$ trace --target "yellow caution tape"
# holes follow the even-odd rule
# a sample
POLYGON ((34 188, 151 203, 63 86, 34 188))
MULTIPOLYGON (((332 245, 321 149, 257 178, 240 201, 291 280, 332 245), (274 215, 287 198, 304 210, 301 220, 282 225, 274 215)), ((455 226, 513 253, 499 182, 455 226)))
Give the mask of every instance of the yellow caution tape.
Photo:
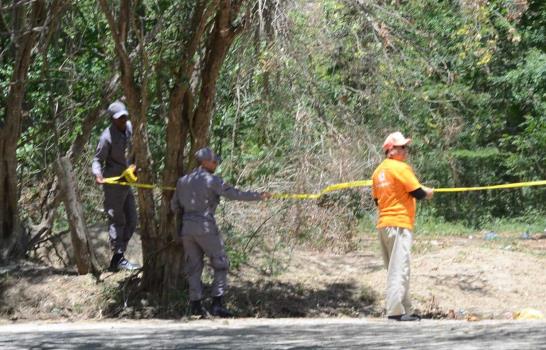
MULTIPOLYGON (((360 180, 329 185, 318 193, 310 194, 297 194, 273 193, 271 198, 278 199, 296 199, 300 200, 313 199, 317 199, 325 194, 336 191, 350 188, 367 187, 372 185, 372 180, 360 180)), ((103 183, 109 184, 130 186, 140 188, 151 189, 156 188, 164 190, 175 190, 175 188, 150 184, 137 183, 137 178, 134 173, 135 169, 133 165, 124 170, 120 176, 105 178, 103 183), (119 181, 124 179, 127 181, 119 181)), ((546 186, 546 180, 523 182, 516 183, 504 184, 475 187, 443 188, 433 188, 434 192, 438 193, 475 191, 501 189, 518 188, 537 186, 546 186)))
POLYGON ((349 188, 364 187, 371 186, 373 180, 361 180, 357 181, 336 184, 328 186, 318 193, 314 194, 284 194, 276 193, 272 194, 272 198, 279 199, 317 199, 323 195, 327 193, 340 190, 349 188))
MULTIPOLYGON (((372 185, 372 180, 362 180, 360 181, 356 181, 330 185, 320 192, 315 194, 284 194, 276 193, 272 195, 273 198, 280 199, 317 199, 324 194, 330 192, 349 188, 366 187, 372 185)), ((546 180, 536 181, 505 184, 474 187, 444 188, 433 188, 434 192, 464 192, 471 191, 490 190, 499 189, 518 188, 536 186, 542 186, 546 185, 546 180)))
POLYGON ((135 167, 134 166, 130 166, 124 170, 121 175, 113 177, 106 178, 104 179, 104 183, 113 184, 118 184, 119 180, 124 179, 129 183, 136 183, 137 179, 137 178, 134 172, 135 171, 135 167))
POLYGON ((132 183, 121 181, 105 181, 104 184, 118 185, 129 186, 139 188, 149 189, 153 189, 155 188, 163 190, 173 191, 177 188, 173 187, 163 186, 150 184, 136 183, 132 183))
POLYGON ((524 182, 505 184, 484 186, 478 187, 472 187, 450 188, 438 188, 434 189, 434 192, 464 192, 471 191, 490 190, 499 189, 518 188, 536 186, 542 186, 546 185, 546 180, 542 180, 538 181, 524 182))
POLYGON ((134 172, 136 167, 130 166, 122 172, 120 176, 105 178, 103 183, 106 184, 118 185, 129 186, 139 188, 152 189, 156 188, 164 190, 169 190, 174 191, 175 189, 174 187, 158 186, 160 185, 137 183, 137 178, 134 172), (123 179, 127 181, 119 181, 123 179))

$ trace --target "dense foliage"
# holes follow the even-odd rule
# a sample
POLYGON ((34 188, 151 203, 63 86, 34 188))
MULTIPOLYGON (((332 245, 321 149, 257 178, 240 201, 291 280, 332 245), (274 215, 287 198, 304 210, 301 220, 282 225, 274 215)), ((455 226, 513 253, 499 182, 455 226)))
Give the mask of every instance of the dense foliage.
MULTIPOLYGON (((345 1, 330 0, 289 5, 276 35, 254 32, 237 49, 238 54, 224 75, 229 84, 221 95, 215 136, 227 154, 235 154, 242 163, 272 154, 272 160, 262 164, 254 174, 270 173, 295 163, 302 164, 302 159, 317 151, 315 147, 324 137, 337 138, 332 131, 343 134, 353 143, 364 140, 368 148, 374 148, 372 163, 380 161, 379 146, 387 132, 399 130, 413 137, 412 161, 424 182, 434 187, 473 186, 544 179, 546 175, 544 158, 546 127, 546 45, 546 5, 540 1, 345 1), (305 137, 296 136, 299 128, 305 128, 305 137), (247 47, 253 41, 254 49, 247 47)), ((439 194, 428 209, 431 214, 480 226, 495 217, 510 217, 543 213, 546 194, 543 188, 533 188, 473 193, 439 194)), ((368 162, 369 151, 346 143, 329 142, 329 147, 339 154, 339 147, 361 152, 352 156, 368 162)), ((315 164, 330 181, 340 180, 336 174, 328 171, 328 164, 315 164)), ((368 166, 352 176, 369 177, 374 166, 368 166)), ((317 190, 317 178, 309 177, 307 190, 317 190)))
MULTIPOLYGON (((478 185, 545 179, 546 121, 546 5, 543 1, 492 0, 420 1, 362 1, 342 0, 300 1, 263 1, 256 19, 235 42, 227 57, 218 83, 211 142, 226 160, 222 167, 223 175, 233 182, 258 185, 280 191, 316 191, 326 184, 369 177, 373 168, 382 157, 379 146, 387 132, 398 129, 414 138, 412 161, 424 182, 436 187, 478 185)), ((25 103, 26 117, 18 149, 20 183, 24 190, 51 174, 50 164, 59 154, 64 153, 77 134, 84 115, 98 104, 102 88, 112 77, 117 67, 105 20, 94 1, 77 1, 68 10, 48 47, 40 51, 30 71, 25 103)), ((508 217, 543 212, 546 193, 543 188, 437 196, 429 208, 431 214, 476 225, 493 217, 508 217)), ((149 47, 150 85, 149 127, 151 154, 158 161, 164 156, 165 109, 166 95, 161 93, 170 87, 168 77, 175 69, 179 52, 169 44, 184 35, 173 26, 166 26, 149 47)), ((163 1, 152 2, 144 24, 149 30, 166 15, 187 22, 192 6, 183 11, 163 1)), ((4 58, 0 63, 1 84, 4 98, 12 62, 4 58)), ((93 138, 79 172, 86 175, 94 142, 93 138)), ((163 162, 155 161, 153 170, 160 171, 163 162)), ((105 123, 104 119, 96 127, 95 138, 105 123)))

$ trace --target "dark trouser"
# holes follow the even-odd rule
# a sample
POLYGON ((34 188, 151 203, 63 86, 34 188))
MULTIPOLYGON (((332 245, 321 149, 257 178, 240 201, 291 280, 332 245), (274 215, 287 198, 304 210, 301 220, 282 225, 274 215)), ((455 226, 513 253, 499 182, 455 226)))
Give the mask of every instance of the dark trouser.
POLYGON ((195 301, 203 298, 203 291, 201 277, 204 265, 203 260, 205 254, 208 257, 214 270, 214 278, 212 288, 212 297, 223 296, 227 287, 227 275, 229 264, 227 257, 225 253, 224 244, 220 234, 202 234, 190 235, 182 235, 182 239, 185 255, 185 270, 189 286, 190 301, 195 301))
POLYGON ((137 222, 137 214, 134 196, 130 187, 118 185, 103 185, 105 197, 104 204, 105 210, 108 216, 109 224, 109 233, 111 249, 115 253, 124 253, 131 238, 135 230, 137 222))

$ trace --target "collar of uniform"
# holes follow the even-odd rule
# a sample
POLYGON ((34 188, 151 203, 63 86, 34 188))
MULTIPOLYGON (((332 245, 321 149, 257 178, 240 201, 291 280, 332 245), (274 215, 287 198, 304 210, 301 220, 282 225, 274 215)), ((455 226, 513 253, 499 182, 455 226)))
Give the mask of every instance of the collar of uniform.
POLYGON ((402 163, 406 164, 406 161, 404 161, 396 159, 391 158, 387 158, 384 160, 390 161, 402 163))
POLYGON ((204 172, 208 174, 210 174, 210 172, 201 166, 199 166, 196 170, 196 172, 204 172))
POLYGON ((120 131, 115 125, 111 125, 110 129, 112 134, 112 132, 113 132, 122 136, 123 137, 128 138, 129 136, 129 131, 127 127, 126 128, 124 131, 120 131))

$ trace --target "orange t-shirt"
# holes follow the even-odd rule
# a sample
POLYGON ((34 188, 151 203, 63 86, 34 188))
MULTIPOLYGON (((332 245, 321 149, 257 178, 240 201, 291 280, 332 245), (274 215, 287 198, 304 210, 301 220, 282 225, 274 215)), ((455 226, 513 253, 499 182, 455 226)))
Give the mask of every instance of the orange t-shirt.
POLYGON ((413 230, 415 215, 416 199, 408 193, 421 187, 410 165, 402 161, 391 159, 385 159, 377 168, 374 172, 372 178, 373 183, 372 187, 373 197, 377 199, 379 210, 379 220, 376 228, 391 227, 401 227, 413 230))

